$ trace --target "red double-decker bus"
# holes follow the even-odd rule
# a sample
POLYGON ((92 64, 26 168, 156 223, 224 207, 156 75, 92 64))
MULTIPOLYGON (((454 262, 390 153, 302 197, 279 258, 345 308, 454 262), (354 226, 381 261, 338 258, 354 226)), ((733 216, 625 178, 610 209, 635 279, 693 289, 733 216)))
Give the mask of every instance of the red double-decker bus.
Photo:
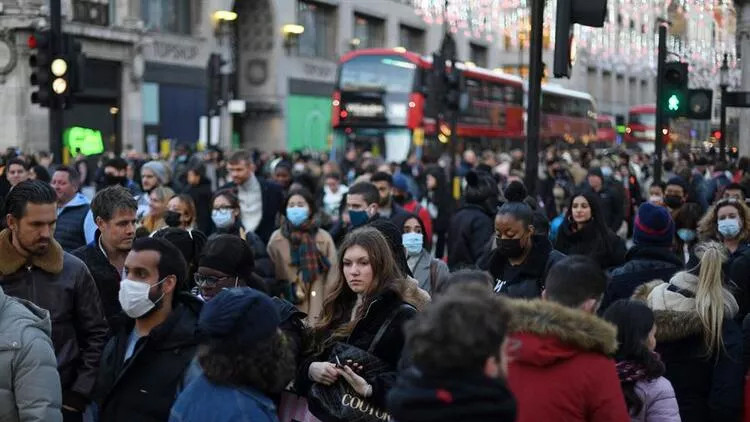
MULTIPOLYGON (((406 159, 413 146, 423 146, 429 150, 438 148, 438 131, 434 119, 425 118, 424 111, 427 86, 427 75, 432 66, 431 59, 398 49, 370 49, 351 52, 341 58, 336 88, 333 97, 332 119, 334 147, 340 148, 349 143, 361 144, 369 149, 375 149, 389 161, 399 162, 406 159)), ((494 142, 521 143, 524 136, 523 101, 523 81, 517 77, 487 70, 461 66, 468 96, 468 107, 458 117, 457 134, 463 144, 476 143, 489 145, 494 142)))
MULTIPOLYGON (((399 49, 368 49, 350 52, 341 58, 332 105, 333 149, 339 149, 350 143, 358 144, 384 156, 386 161, 404 161, 415 146, 423 146, 425 150, 438 152, 441 148, 440 130, 433 119, 425 117, 428 72, 432 67, 432 59, 399 49)), ((522 146, 525 135, 525 83, 520 77, 475 67, 467 67, 459 63, 465 83, 468 105, 458 116, 457 135, 460 149, 467 147, 498 150, 522 146)), ((590 142, 596 140, 596 110, 594 101, 588 94, 545 84, 542 91, 542 112, 541 131, 542 141, 590 142)))
POLYGON ((631 107, 629 110, 627 125, 625 133, 625 146, 628 148, 637 149, 647 153, 652 153, 654 149, 656 122, 656 104, 648 104, 631 107))

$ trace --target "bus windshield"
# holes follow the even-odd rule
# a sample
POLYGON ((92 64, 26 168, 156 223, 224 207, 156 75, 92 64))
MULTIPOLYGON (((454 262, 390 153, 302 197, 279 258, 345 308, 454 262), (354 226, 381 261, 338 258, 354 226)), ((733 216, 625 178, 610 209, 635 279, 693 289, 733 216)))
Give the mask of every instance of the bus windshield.
POLYGON ((342 91, 381 91, 385 93, 410 93, 413 89, 416 65, 399 56, 386 56, 362 55, 341 64, 339 87, 342 91))
POLYGON ((656 117, 654 113, 631 113, 629 116, 629 124, 637 124, 642 125, 648 127, 656 127, 656 117))

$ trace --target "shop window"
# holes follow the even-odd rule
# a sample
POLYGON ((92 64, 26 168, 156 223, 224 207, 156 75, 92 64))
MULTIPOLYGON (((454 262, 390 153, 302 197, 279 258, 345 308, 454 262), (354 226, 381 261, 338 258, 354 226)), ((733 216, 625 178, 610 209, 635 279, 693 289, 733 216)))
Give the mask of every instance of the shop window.
POLYGON ((333 58, 335 54, 336 20, 336 10, 334 7, 307 1, 299 1, 297 12, 297 23, 305 27, 305 31, 299 36, 298 45, 298 51, 299 55, 313 57, 333 58))
POLYGON ((141 0, 141 9, 143 21, 147 29, 151 31, 189 35, 191 32, 191 2, 184 0, 141 0))

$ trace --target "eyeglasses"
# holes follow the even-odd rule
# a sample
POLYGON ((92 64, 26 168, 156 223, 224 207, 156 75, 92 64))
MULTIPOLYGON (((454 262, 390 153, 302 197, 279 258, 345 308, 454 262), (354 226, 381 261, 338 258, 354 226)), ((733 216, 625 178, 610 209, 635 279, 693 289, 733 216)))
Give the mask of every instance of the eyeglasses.
POLYGON ((215 287, 219 282, 233 278, 235 279, 235 288, 238 282, 238 277, 226 276, 218 277, 205 275, 196 273, 193 278, 195 283, 197 287, 202 288, 211 288, 215 287))

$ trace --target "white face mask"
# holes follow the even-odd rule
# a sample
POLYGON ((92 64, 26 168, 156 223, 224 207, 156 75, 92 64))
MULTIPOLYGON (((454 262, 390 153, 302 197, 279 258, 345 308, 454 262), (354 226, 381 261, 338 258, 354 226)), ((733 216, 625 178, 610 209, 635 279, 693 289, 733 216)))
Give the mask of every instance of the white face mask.
POLYGON ((149 297, 150 288, 161 284, 167 279, 165 278, 152 286, 146 282, 141 282, 128 279, 123 279, 120 284, 120 288, 118 298, 124 312, 130 317, 136 319, 144 315, 155 307, 156 303, 164 297, 164 292, 154 303, 149 297))

